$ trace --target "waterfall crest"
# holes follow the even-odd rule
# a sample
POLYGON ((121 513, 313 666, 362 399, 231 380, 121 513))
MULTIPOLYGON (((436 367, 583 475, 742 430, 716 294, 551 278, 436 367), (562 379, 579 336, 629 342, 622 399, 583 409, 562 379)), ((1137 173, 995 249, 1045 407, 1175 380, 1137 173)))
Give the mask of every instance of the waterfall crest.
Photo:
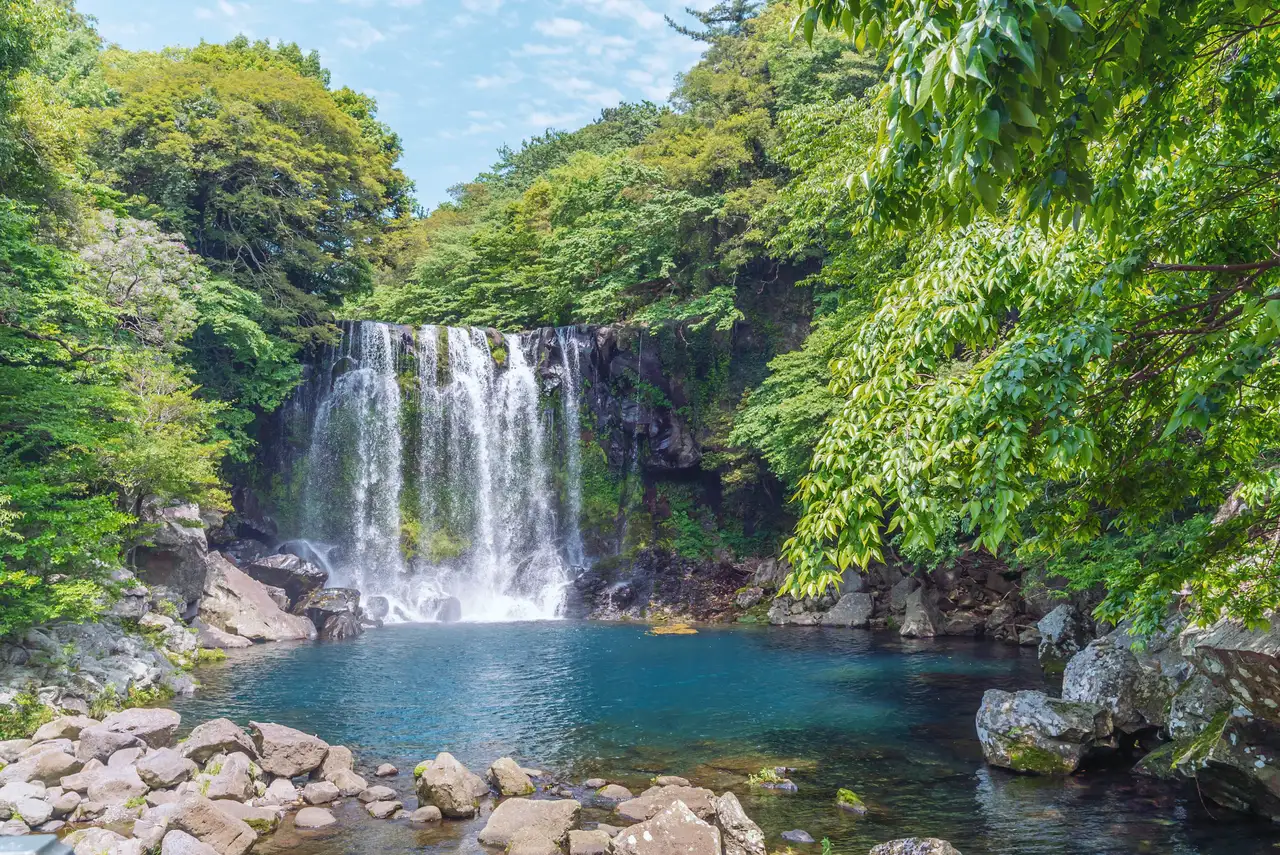
POLYGON ((480 329, 428 326, 416 329, 373 322, 345 323, 342 343, 328 352, 314 382, 315 407, 289 407, 294 419, 311 412, 299 517, 300 536, 326 546, 332 585, 359 588, 373 614, 404 621, 443 620, 501 621, 556 618, 561 610, 573 566, 583 563, 580 509, 579 345, 572 330, 558 330, 546 346, 538 333, 497 335, 480 329), (565 488, 563 502, 556 489, 557 468, 565 488))

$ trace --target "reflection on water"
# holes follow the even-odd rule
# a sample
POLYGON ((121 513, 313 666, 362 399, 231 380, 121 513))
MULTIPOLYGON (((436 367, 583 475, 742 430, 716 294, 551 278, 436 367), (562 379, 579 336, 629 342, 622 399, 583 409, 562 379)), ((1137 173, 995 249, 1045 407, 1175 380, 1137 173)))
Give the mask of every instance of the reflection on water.
MULTIPOLYGON (((445 749, 479 772, 502 754, 578 781, 598 774, 641 790, 655 772, 684 774, 719 791, 731 787, 778 848, 782 830, 804 827, 818 839, 828 835, 841 855, 862 855, 874 842, 923 834, 949 839, 967 855, 1132 855, 1246 855, 1276 851, 1280 833, 1260 822, 1208 813, 1194 790, 1106 772, 1065 779, 1028 779, 985 768, 972 726, 983 689, 1037 687, 1041 682, 1033 651, 962 640, 905 641, 891 635, 823 628, 741 628, 704 630, 695 636, 649 636, 638 626, 552 622, 496 625, 405 625, 378 630, 343 644, 272 645, 232 652, 226 664, 202 671, 203 691, 177 705, 189 725, 214 716, 277 721, 352 747, 365 771, 388 760, 406 772, 389 783, 411 796, 410 768, 445 749), (750 790, 745 777, 765 765, 791 765, 800 793, 786 796, 750 790), (860 820, 833 807, 838 787, 854 788, 872 809, 860 820)), ((344 853, 473 852, 483 819, 426 829, 366 819, 351 799, 339 830, 315 838, 285 829, 266 849, 321 855, 344 853)), ((588 809, 587 819, 606 820, 606 811, 588 809)))

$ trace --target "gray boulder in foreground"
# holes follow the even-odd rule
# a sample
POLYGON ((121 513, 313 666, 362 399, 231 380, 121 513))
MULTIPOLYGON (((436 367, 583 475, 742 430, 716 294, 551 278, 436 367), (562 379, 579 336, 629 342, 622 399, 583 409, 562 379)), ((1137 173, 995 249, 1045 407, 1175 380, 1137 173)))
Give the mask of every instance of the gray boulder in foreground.
POLYGON ((534 800, 523 798, 510 798, 499 804, 478 836, 479 841, 484 845, 507 847, 519 830, 532 829, 557 845, 563 844, 569 831, 577 824, 581 809, 580 803, 572 799, 552 800, 534 800))
POLYGON ((719 855, 722 851, 720 830, 700 819, 681 801, 677 800, 651 818, 621 831, 613 840, 613 855, 719 855))
POLYGON ((420 805, 432 804, 439 808, 445 817, 456 818, 469 818, 477 812, 479 793, 488 789, 487 784, 448 753, 443 751, 431 761, 415 768, 416 788, 420 805))
POLYGON ((1039 774, 1069 774, 1077 770, 1086 757, 1098 749, 1111 747, 1112 722, 1109 710, 1095 704, 1057 699, 1038 691, 1020 691, 1013 693, 992 689, 985 693, 976 719, 977 731, 987 762, 1016 771, 1039 774))

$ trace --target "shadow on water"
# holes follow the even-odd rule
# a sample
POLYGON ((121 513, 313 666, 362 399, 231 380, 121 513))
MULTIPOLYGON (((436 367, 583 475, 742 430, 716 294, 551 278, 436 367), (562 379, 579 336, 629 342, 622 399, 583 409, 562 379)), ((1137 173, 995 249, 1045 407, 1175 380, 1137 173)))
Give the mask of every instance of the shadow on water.
MULTIPOLYGON (((1031 779, 984 767, 972 720, 985 688, 1035 688, 1043 685, 1033 651, 965 640, 907 641, 888 634, 821 628, 710 628, 692 636, 649 636, 641 626, 561 622, 515 624, 402 625, 379 630, 342 644, 271 645, 233 652, 225 664, 201 671, 202 693, 177 705, 189 725, 215 716, 278 721, 352 747, 367 774, 375 764, 390 760, 406 772, 389 782, 412 802, 412 766, 446 749, 477 771, 504 754, 576 781, 599 775, 642 789, 656 772, 686 775, 719 791, 732 788, 777 848, 782 830, 804 828, 816 838, 829 837, 840 855, 863 855, 872 844, 897 837, 928 834, 949 839, 967 855, 1132 855, 1247 855, 1276 851, 1280 833, 1271 825, 1205 809, 1192 787, 1164 784, 1109 770, 1067 779, 1031 779), (776 794, 747 787, 747 774, 775 764, 793 767, 799 794, 776 794), (860 820, 835 809, 832 799, 839 786, 855 789, 872 809, 860 820)), ((474 852, 484 818, 421 830, 405 823, 368 821, 352 799, 339 810, 340 829, 323 835, 284 830, 264 850, 323 855, 343 853, 474 852)))

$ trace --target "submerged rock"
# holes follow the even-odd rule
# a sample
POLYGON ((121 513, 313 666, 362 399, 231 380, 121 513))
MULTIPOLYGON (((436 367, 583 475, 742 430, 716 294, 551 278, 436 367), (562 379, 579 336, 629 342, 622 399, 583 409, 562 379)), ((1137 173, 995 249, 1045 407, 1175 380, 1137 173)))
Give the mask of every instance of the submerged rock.
POLYGON ((336 820, 332 813, 324 808, 314 807, 307 807, 298 811, 294 817, 294 826, 301 829, 321 829, 336 824, 336 820))
POLYGON ((977 731, 987 762, 1017 771, 1040 774, 1068 774, 1076 771, 1087 756, 1099 749, 1111 746, 1112 725, 1110 711, 1098 705, 1052 698, 1039 691, 1020 691, 1012 693, 994 689, 986 692, 976 719, 977 731))
POLYGON ((592 830, 571 830, 568 834, 568 855, 609 855, 612 837, 605 831, 594 829, 592 830))
POLYGON ((811 844, 817 841, 806 831, 797 829, 782 832, 781 838, 789 842, 804 844, 811 844))

